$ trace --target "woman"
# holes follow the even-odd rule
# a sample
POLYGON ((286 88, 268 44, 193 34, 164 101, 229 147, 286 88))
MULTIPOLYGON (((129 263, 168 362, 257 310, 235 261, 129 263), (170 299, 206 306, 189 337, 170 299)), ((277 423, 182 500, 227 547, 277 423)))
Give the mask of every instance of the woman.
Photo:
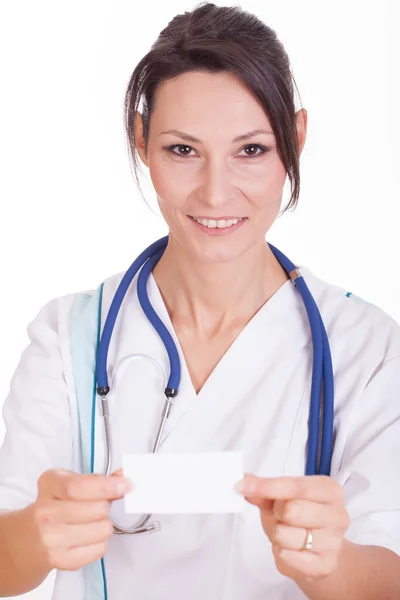
MULTIPOLYGON (((102 476, 105 452, 99 397, 97 406, 94 474, 84 474, 71 346, 70 321, 77 294, 49 301, 28 329, 31 341, 18 366, 4 408, 6 435, 0 456, 0 556, 0 595, 20 594, 36 587, 54 567, 58 569, 54 598, 60 600, 154 598, 190 600, 367 599, 400 598, 400 480, 397 457, 400 450, 400 326, 373 305, 356 302, 342 290, 319 279, 306 269, 300 270, 317 303, 328 334, 332 354, 335 388, 334 441, 330 475, 305 476, 312 353, 310 329, 302 300, 264 238, 280 211, 284 182, 288 173, 293 190, 288 207, 295 207, 299 194, 299 158, 306 140, 307 114, 304 108, 295 113, 289 59, 274 32, 255 17, 237 8, 204 3, 173 19, 134 70, 126 95, 126 125, 136 173, 139 158, 148 168, 169 233, 168 245, 147 282, 150 301, 176 342, 182 366, 181 384, 159 451, 189 452, 243 450, 247 474, 239 487, 248 502, 242 514, 160 515, 161 530, 153 534, 114 536, 111 521, 130 527, 133 515, 124 515, 123 497, 129 487, 120 470, 122 452, 151 452, 154 431, 162 402, 162 380, 170 368, 163 344, 139 306, 134 278, 121 307, 109 351, 108 375, 113 384, 110 399, 113 434, 113 477, 102 476), (102 581, 93 579, 90 569, 101 561, 102 581)), ((101 326, 123 272, 104 281, 101 326)))

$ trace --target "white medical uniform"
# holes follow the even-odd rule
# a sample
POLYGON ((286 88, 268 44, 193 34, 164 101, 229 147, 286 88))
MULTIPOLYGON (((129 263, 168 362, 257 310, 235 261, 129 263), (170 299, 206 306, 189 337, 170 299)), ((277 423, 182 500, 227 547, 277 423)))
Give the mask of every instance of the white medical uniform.
MULTIPOLYGON (((311 380, 312 350, 309 324, 300 294, 288 280, 249 322, 215 368, 197 396, 193 388, 181 349, 153 275, 148 282, 149 298, 177 345, 182 365, 181 385, 167 424, 160 452, 192 452, 242 450, 246 472, 261 476, 304 475, 311 380)), ((383 546, 400 555, 400 325, 375 306, 346 297, 345 291, 319 279, 303 266, 302 273, 320 309, 330 341, 335 376, 335 433, 331 475, 344 485, 346 506, 352 521, 345 538, 357 543, 383 546)), ((158 533, 111 537, 105 558, 109 600, 298 600, 306 597, 292 580, 277 572, 269 541, 261 527, 258 508, 246 503, 245 511, 236 515, 155 515, 162 527, 158 533)), ((49 301, 28 328, 31 343, 24 352, 13 378, 3 413, 7 430, 0 456, 0 508, 17 509, 35 501, 40 473, 56 466, 81 471, 76 400, 68 342, 68 317, 74 294, 49 301)), ((138 304, 135 279, 124 300, 110 346, 108 368, 112 422, 113 458, 112 471, 122 466, 122 452, 150 452, 165 399, 163 391, 169 376, 169 362, 164 346, 138 304)), ((83 572, 57 572, 54 600, 84 599, 83 572)), ((96 418, 96 446, 95 471, 103 471, 105 448, 102 416, 99 405, 96 418)), ((104 282, 103 323, 110 303, 123 274, 118 274, 104 282)), ((122 499, 112 503, 111 515, 120 525, 132 526, 137 516, 124 515, 122 499)))

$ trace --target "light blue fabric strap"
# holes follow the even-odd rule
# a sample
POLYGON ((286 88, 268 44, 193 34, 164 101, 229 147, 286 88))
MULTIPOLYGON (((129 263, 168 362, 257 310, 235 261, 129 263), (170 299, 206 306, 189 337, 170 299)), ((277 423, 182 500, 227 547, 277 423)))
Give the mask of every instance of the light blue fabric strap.
POLYGON ((356 303, 361 304, 368 303, 364 299, 350 292, 346 292, 346 297, 350 298, 356 302, 356 303))
MULTIPOLYGON (((102 283, 93 295, 82 293, 77 295, 71 308, 69 324, 70 348, 78 413, 83 472, 88 474, 94 472, 96 389, 95 373, 97 350, 100 334, 103 285, 102 283)), ((107 587, 103 559, 94 562, 83 568, 85 583, 85 600, 107 600, 107 587)))

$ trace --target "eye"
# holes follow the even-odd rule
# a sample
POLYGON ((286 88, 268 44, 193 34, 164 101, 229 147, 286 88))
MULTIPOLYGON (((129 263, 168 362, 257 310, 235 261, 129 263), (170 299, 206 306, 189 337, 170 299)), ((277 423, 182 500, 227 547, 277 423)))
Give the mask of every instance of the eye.
MULTIPOLYGON (((173 154, 174 154, 180 158, 184 158, 188 157, 193 149, 190 145, 177 144, 165 146, 165 150, 173 154), (175 149, 185 149, 185 152, 176 152, 175 149)), ((256 158, 270 151, 272 147, 266 147, 260 144, 248 144, 241 150, 248 150, 246 149, 255 150, 259 150, 258 153, 247 154, 244 158, 256 158)))
POLYGON ((246 150, 248 149, 252 150, 257 149, 261 151, 258 153, 247 154, 245 158, 255 158, 270 151, 271 149, 270 147, 266 147, 262 145, 258 144, 248 144, 241 150, 246 150))
POLYGON ((186 156, 190 155, 190 151, 194 149, 191 146, 179 144, 175 144, 173 145, 167 146, 165 149, 175 155, 181 158, 185 158, 186 156), (175 148, 180 148, 189 149, 189 151, 185 153, 182 154, 178 152, 175 152, 175 148))

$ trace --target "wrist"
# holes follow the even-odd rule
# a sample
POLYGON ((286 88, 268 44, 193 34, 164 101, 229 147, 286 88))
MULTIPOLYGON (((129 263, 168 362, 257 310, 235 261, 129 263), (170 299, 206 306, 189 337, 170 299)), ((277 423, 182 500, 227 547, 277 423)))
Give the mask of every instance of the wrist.
POLYGON ((42 583, 50 572, 52 568, 49 562, 47 553, 41 541, 35 513, 35 502, 27 507, 14 511, 9 514, 10 518, 9 523, 10 534, 7 537, 8 541, 7 548, 10 562, 16 574, 21 574, 21 580, 29 581, 28 587, 30 591, 42 583))

